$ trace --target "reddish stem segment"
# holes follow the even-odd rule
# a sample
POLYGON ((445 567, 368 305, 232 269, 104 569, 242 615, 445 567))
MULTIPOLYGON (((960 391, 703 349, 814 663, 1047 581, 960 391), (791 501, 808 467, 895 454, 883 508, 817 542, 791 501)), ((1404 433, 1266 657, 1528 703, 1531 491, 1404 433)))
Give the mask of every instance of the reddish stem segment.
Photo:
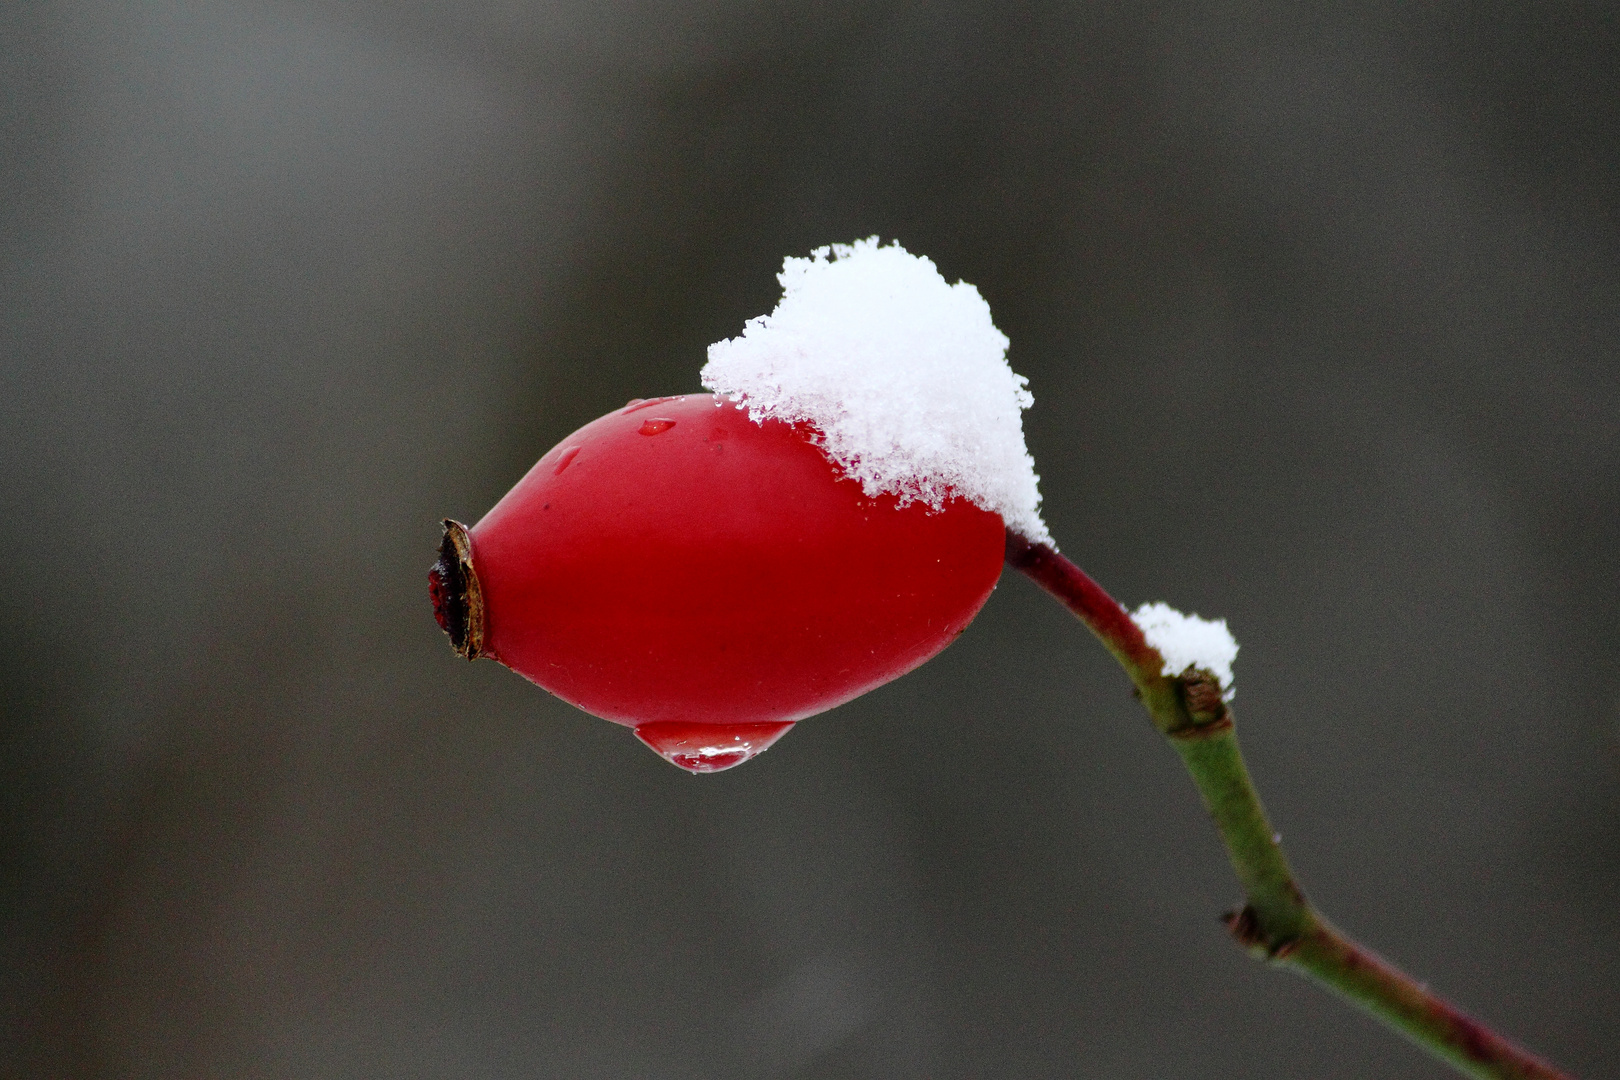
POLYGON ((1009 530, 1007 534, 1006 562, 1024 573, 1078 616, 1124 666, 1136 684, 1158 676, 1163 661, 1147 642, 1141 630, 1123 607, 1079 567, 1046 544, 1034 543, 1009 530))
POLYGON ((1163 662, 1123 607, 1078 567, 1048 545, 1031 542, 1008 531, 1006 560, 1070 609, 1090 628, 1127 671, 1155 722, 1181 756, 1210 811, 1247 898, 1246 906, 1226 918, 1234 937, 1258 957, 1312 977, 1464 1074, 1482 1080, 1568 1080, 1565 1074, 1482 1025, 1338 931, 1315 911, 1300 889, 1272 830, 1239 750, 1231 712, 1210 689, 1212 678, 1207 672, 1162 673, 1163 662))
POLYGON ((1338 993, 1468 1076, 1520 1080, 1570 1080, 1567 1076, 1542 1059, 1500 1035, 1431 992, 1404 973, 1317 918, 1320 925, 1299 941, 1283 962, 1338 993))

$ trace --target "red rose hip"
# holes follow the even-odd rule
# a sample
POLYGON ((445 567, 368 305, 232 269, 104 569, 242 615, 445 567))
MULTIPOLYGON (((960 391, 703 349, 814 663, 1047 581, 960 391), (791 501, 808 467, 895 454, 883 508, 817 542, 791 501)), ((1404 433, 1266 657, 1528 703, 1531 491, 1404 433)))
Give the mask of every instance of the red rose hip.
POLYGON ((583 710, 628 726, 669 760, 694 772, 726 769, 761 752, 798 720, 841 704, 916 667, 943 649, 965 628, 993 590, 1002 564, 1005 533, 1001 517, 958 497, 937 510, 889 496, 869 497, 813 444, 814 430, 776 420, 753 421, 741 407, 708 394, 637 402, 587 425, 555 447, 471 530, 447 521, 444 548, 430 578, 436 614, 462 656, 490 656, 583 710))

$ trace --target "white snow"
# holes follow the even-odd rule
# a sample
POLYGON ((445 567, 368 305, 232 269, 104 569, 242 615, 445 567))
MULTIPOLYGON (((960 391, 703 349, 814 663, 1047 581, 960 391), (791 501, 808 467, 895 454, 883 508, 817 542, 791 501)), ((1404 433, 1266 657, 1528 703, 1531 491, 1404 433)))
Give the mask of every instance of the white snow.
POLYGON ((1206 669, 1216 676, 1223 691, 1223 700, 1231 701, 1235 694, 1232 666, 1239 648, 1224 619, 1208 620, 1181 612, 1162 602, 1141 604, 1131 615, 1150 645, 1159 651, 1164 660, 1163 675, 1178 676, 1190 666, 1206 669))
POLYGON ((896 243, 881 247, 876 236, 850 244, 819 248, 808 258, 786 258, 778 278, 785 292, 773 313, 749 319, 741 336, 710 345, 702 385, 745 406, 756 421, 769 417, 814 425, 826 454, 870 495, 886 492, 939 509, 950 496, 960 496, 1000 515, 1007 526, 1033 542, 1052 542, 1039 513, 1038 477, 1024 441, 1020 413, 1034 402, 1025 379, 1012 371, 1005 358, 1008 339, 994 327, 988 305, 970 283, 947 284, 929 259, 910 254, 896 243))

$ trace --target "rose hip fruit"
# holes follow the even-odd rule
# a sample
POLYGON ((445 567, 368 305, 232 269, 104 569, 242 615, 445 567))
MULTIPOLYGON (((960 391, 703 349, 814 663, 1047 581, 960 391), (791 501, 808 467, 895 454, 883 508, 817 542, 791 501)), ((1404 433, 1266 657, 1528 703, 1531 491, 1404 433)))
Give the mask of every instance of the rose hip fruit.
POLYGON ((753 421, 739 405, 705 394, 636 402, 585 426, 555 447, 471 530, 447 520, 444 547, 430 577, 436 616, 463 657, 491 657, 587 712, 635 728, 641 739, 675 764, 697 773, 729 768, 761 752, 796 722, 898 677, 938 653, 966 627, 994 588, 1002 564, 1005 532, 1000 516, 957 498, 940 510, 867 495, 815 446, 813 429, 776 420, 753 421))

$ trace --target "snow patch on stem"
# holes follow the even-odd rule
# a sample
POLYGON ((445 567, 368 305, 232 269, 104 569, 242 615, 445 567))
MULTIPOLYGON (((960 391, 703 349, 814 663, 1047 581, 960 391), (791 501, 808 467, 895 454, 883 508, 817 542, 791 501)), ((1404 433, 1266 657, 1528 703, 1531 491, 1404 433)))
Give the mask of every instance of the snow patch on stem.
POLYGON ((1141 604, 1131 615, 1149 644, 1160 653, 1164 661, 1162 674, 1169 677, 1179 676, 1190 666, 1207 670, 1216 676, 1222 689, 1222 699, 1230 702, 1236 694, 1232 666, 1239 648, 1224 619, 1207 620, 1195 615, 1187 615, 1161 602, 1141 604))
POLYGON ((704 387, 742 404, 756 422, 767 417, 813 425, 826 455, 870 495, 888 493, 938 509, 957 495, 1000 515, 1008 527, 1032 542, 1052 543, 1039 511, 1038 477, 1023 438, 1020 413, 1034 402, 1026 383, 1006 362, 1007 338, 994 327, 988 305, 972 284, 946 282, 929 259, 911 254, 897 244, 881 247, 876 236, 851 244, 819 248, 808 258, 786 258, 778 278, 785 292, 773 313, 749 320, 741 336, 712 344, 701 377, 704 387))

